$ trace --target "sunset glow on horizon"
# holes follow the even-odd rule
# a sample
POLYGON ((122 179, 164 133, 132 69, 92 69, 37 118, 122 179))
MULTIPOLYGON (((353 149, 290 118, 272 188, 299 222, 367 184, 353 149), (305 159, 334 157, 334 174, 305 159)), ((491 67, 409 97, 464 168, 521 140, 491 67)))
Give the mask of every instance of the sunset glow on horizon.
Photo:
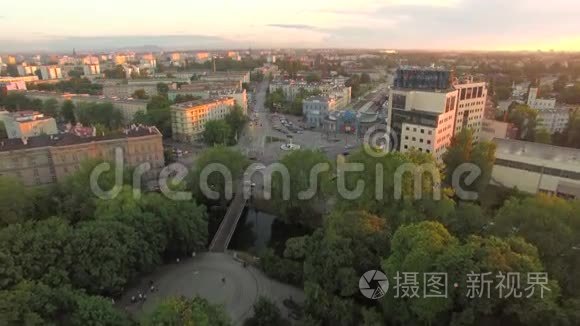
POLYGON ((298 0, 286 3, 265 0, 192 2, 183 0, 168 0, 159 5, 149 6, 147 2, 102 0, 98 3, 67 0, 35 3, 32 10, 30 3, 12 1, 4 4, 0 17, 0 29, 12 31, 0 36, 1 51, 24 50, 58 50, 91 48, 100 44, 99 40, 106 37, 120 46, 153 45, 160 41, 162 47, 216 48, 256 47, 349 48, 375 48, 451 50, 532 50, 580 51, 580 24, 577 19, 580 15, 580 3, 573 0, 555 0, 548 2, 541 0, 486 1, 464 0, 361 0, 357 1, 337 0, 306 1, 298 0))

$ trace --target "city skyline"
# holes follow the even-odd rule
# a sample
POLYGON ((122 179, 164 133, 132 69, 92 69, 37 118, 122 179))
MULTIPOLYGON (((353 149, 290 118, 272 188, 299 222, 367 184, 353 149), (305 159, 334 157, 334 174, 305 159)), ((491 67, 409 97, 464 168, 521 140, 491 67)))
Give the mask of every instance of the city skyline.
POLYGON ((296 47, 301 48, 372 48, 428 50, 505 51, 535 50, 580 51, 580 26, 575 20, 580 13, 580 5, 570 0, 554 0, 549 3, 537 0, 530 1, 518 0, 507 2, 502 1, 446 0, 434 1, 420 0, 404 1, 398 0, 326 1, 308 2, 304 0, 297 0, 289 4, 272 3, 258 0, 241 2, 225 0, 197 3, 174 0, 165 1, 162 7, 137 6, 135 2, 118 2, 102 0, 97 7, 92 3, 63 0, 56 3, 38 3, 32 11, 29 4, 11 2, 3 5, 4 10, 0 17, 0 29, 12 32, 1 35, 2 51, 57 51, 114 49, 128 47, 156 46, 166 49, 189 49, 268 48, 296 47))

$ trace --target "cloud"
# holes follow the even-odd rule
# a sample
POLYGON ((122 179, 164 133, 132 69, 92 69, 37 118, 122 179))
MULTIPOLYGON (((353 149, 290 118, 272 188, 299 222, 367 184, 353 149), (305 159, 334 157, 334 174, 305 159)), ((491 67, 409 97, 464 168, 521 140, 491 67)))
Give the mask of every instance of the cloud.
POLYGON ((529 43, 540 42, 557 36, 568 36, 578 29, 577 17, 580 13, 580 6, 565 5, 568 0, 551 0, 555 3, 549 9, 541 10, 529 0, 514 0, 510 1, 498 0, 464 0, 453 2, 449 2, 447 6, 405 5, 386 5, 367 13, 359 12, 355 14, 336 10, 334 14, 348 16, 357 15, 360 23, 349 26, 341 26, 328 30, 329 36, 324 40, 331 46, 338 46, 342 44, 355 47, 383 47, 425 49, 492 49, 496 46, 501 46, 523 41, 529 43), (391 25, 371 23, 382 21, 393 21, 391 25), (533 17, 542 17, 534 20, 533 17))
POLYGON ((314 26, 303 24, 268 24, 265 26, 272 27, 289 29, 308 30, 319 30, 319 28, 314 26))

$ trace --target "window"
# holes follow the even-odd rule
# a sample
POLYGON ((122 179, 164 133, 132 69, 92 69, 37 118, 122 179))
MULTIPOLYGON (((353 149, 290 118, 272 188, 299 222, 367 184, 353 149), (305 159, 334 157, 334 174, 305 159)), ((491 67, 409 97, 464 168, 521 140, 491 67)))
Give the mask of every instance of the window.
POLYGON ((421 129, 420 131, 423 135, 424 133, 424 129, 421 129))
POLYGON ((420 143, 423 143, 423 139, 420 139, 420 143))
POLYGON ((416 138, 414 137, 413 136, 412 141, 416 141, 416 138))

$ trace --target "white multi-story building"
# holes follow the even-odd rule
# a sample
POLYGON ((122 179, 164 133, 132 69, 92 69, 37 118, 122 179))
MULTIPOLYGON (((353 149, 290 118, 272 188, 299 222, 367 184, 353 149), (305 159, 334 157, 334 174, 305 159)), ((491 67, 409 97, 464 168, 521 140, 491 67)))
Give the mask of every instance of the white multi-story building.
POLYGON ((487 88, 485 82, 475 82, 469 77, 451 81, 451 72, 445 69, 436 67, 427 68, 415 67, 402 67, 397 72, 393 87, 390 92, 388 108, 388 124, 397 137, 396 142, 397 149, 403 152, 413 149, 432 154, 437 161, 441 161, 454 136, 467 127, 474 132, 474 141, 478 140, 482 127, 487 97, 487 88))
POLYGON ((172 131, 174 140, 184 142, 193 142, 199 140, 202 134, 205 129, 205 125, 208 121, 222 119, 231 111, 235 104, 234 98, 221 98, 200 100, 181 103, 171 106, 172 131))
POLYGON ((25 63, 24 63, 22 64, 17 66, 18 75, 21 76, 28 76, 35 75, 37 69, 39 69, 39 66, 29 65, 25 63))
POLYGON ((97 64, 87 64, 83 65, 83 69, 84 75, 88 77, 91 76, 100 75, 100 66, 97 62, 97 64))
POLYGON ((53 66, 41 66, 40 69, 41 76, 42 80, 62 79, 62 72, 60 67, 55 65, 51 65, 53 66))
POLYGON ((564 131, 569 123, 570 117, 570 111, 566 108, 559 108, 553 109, 538 110, 537 123, 537 127, 545 129, 552 134, 556 133, 560 133, 564 131))
POLYGON ((392 89, 389 99, 389 123, 393 131, 397 134, 399 143, 398 150, 406 152, 412 149, 416 149, 422 152, 430 153, 439 161, 449 145, 454 134, 454 127, 456 115, 456 106, 458 95, 458 90, 437 91, 392 89))
POLYGON ((527 101, 527 105, 532 108, 538 110, 551 110, 556 108, 556 98, 538 98, 539 89, 536 87, 530 87, 529 93, 527 101))
POLYGON ((200 75, 199 78, 202 81, 235 81, 239 80, 242 83, 250 83, 250 71, 227 71, 225 72, 210 72, 200 75))

